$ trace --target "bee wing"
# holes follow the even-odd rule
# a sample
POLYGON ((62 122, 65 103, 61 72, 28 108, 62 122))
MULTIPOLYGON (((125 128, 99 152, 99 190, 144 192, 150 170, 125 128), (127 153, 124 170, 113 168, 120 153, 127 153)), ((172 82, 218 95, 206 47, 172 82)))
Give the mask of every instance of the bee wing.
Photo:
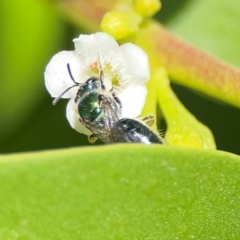
POLYGON ((117 113, 113 108, 113 103, 115 104, 111 98, 104 96, 103 95, 103 99, 101 101, 101 112, 99 116, 93 121, 91 122, 85 121, 84 124, 95 136, 105 143, 108 143, 119 142, 118 137, 116 140, 116 136, 120 136, 124 133, 123 129, 117 129, 117 123, 119 120, 117 113))
POLYGON ((85 125, 94 135, 95 136, 103 142, 106 143, 111 143, 111 138, 110 138, 108 130, 98 126, 93 122, 89 122, 91 123, 85 123, 85 125))
POLYGON ((119 120, 117 113, 118 112, 115 112, 109 99, 106 98, 104 102, 103 101, 102 109, 104 113, 105 123, 105 129, 107 129, 107 134, 102 134, 105 136, 100 136, 103 142, 113 143, 128 142, 137 142, 134 135, 133 131, 131 131, 127 130, 126 126, 123 125, 121 120, 119 120))

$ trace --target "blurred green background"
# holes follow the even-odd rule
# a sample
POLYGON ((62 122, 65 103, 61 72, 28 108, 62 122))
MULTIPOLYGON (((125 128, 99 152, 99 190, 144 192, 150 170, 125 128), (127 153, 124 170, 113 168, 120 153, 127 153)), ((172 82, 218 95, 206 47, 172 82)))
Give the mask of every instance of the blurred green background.
MULTIPOLYGON (((27 0, 23 1, 17 0, 13 1, 0 1, 0 49, 1 53, 0 60, 0 153, 7 153, 58 148, 88 145, 86 136, 80 134, 71 128, 66 119, 66 100, 61 101, 55 106, 51 106, 52 99, 45 89, 43 75, 44 70, 51 57, 59 51, 73 49, 72 39, 78 36, 82 31, 76 28, 68 22, 47 2, 27 0)), ((223 1, 216 6, 216 1, 212 0, 193 1, 164 0, 162 10, 157 14, 156 18, 166 25, 170 30, 208 52, 240 68, 240 51, 239 47, 240 34, 238 30, 240 23, 240 5, 233 0, 223 1)), ((236 108, 213 100, 191 90, 173 84, 172 87, 186 107, 201 121, 213 131, 219 149, 240 154, 239 136, 240 132, 240 111, 236 108)), ((165 124, 161 121, 161 129, 166 128, 165 124)))

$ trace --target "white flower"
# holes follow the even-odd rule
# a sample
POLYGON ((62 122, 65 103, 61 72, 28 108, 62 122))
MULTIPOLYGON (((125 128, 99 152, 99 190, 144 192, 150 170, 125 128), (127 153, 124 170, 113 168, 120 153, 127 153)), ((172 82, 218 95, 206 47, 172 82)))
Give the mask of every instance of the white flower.
MULTIPOLYGON (((52 58, 47 66, 44 74, 46 87, 53 98, 57 97, 65 90, 74 84, 67 69, 67 64, 69 64, 72 75, 75 81, 79 83, 85 83, 87 79, 94 76, 99 77, 100 65, 104 72, 104 83, 108 92, 114 83, 119 89, 116 93, 122 104, 122 114, 121 118, 135 118, 140 115, 146 99, 147 91, 145 84, 148 80, 150 75, 149 71, 148 58, 145 52, 140 48, 134 44, 128 43, 119 46, 114 38, 105 33, 100 32, 89 35, 81 35, 73 41, 75 45, 75 51, 61 51, 52 58)), ((79 116, 76 110, 76 104, 74 101, 78 88, 76 87, 71 89, 62 96, 62 98, 71 98, 67 106, 67 118, 72 128, 87 135, 92 133, 79 122, 79 116)))

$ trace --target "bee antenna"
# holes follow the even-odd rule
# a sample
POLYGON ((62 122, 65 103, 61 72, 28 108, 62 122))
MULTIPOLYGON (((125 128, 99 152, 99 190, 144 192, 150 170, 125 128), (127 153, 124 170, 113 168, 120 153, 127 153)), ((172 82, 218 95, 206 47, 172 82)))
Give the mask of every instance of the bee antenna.
POLYGON ((76 84, 78 84, 75 80, 73 76, 70 68, 70 64, 68 62, 67 65, 67 69, 70 77, 72 81, 76 84))
POLYGON ((76 84, 69 87, 65 90, 57 97, 53 100, 52 104, 55 105, 56 105, 57 102, 61 99, 64 94, 74 87, 79 86, 79 83, 76 84))
POLYGON ((71 79, 75 84, 71 86, 66 89, 57 97, 53 100, 52 104, 55 105, 56 105, 59 100, 61 99, 64 94, 74 87, 78 86, 81 84, 75 81, 71 72, 70 65, 71 64, 67 63, 67 68, 69 75, 71 79))

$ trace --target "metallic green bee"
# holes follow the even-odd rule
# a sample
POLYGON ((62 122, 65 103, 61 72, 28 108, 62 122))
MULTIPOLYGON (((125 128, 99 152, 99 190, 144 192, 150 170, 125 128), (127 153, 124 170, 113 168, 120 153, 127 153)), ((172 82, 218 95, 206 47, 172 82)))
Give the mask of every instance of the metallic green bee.
POLYGON ((120 119, 122 108, 121 102, 113 91, 113 89, 109 92, 107 91, 103 81, 104 77, 103 70, 100 70, 100 78, 90 77, 86 82, 82 84, 75 81, 72 75, 69 64, 67 64, 67 70, 74 84, 59 95, 53 102, 54 106, 58 102, 65 93, 74 87, 79 87, 75 100, 78 108, 79 120, 84 126, 92 132, 92 135, 88 137, 90 142, 94 142, 98 139, 107 144, 112 143, 128 142, 135 143, 142 143, 149 144, 154 143, 163 144, 162 138, 152 131, 149 126, 153 119, 154 118, 150 115, 140 120, 132 119, 128 118, 120 119))

